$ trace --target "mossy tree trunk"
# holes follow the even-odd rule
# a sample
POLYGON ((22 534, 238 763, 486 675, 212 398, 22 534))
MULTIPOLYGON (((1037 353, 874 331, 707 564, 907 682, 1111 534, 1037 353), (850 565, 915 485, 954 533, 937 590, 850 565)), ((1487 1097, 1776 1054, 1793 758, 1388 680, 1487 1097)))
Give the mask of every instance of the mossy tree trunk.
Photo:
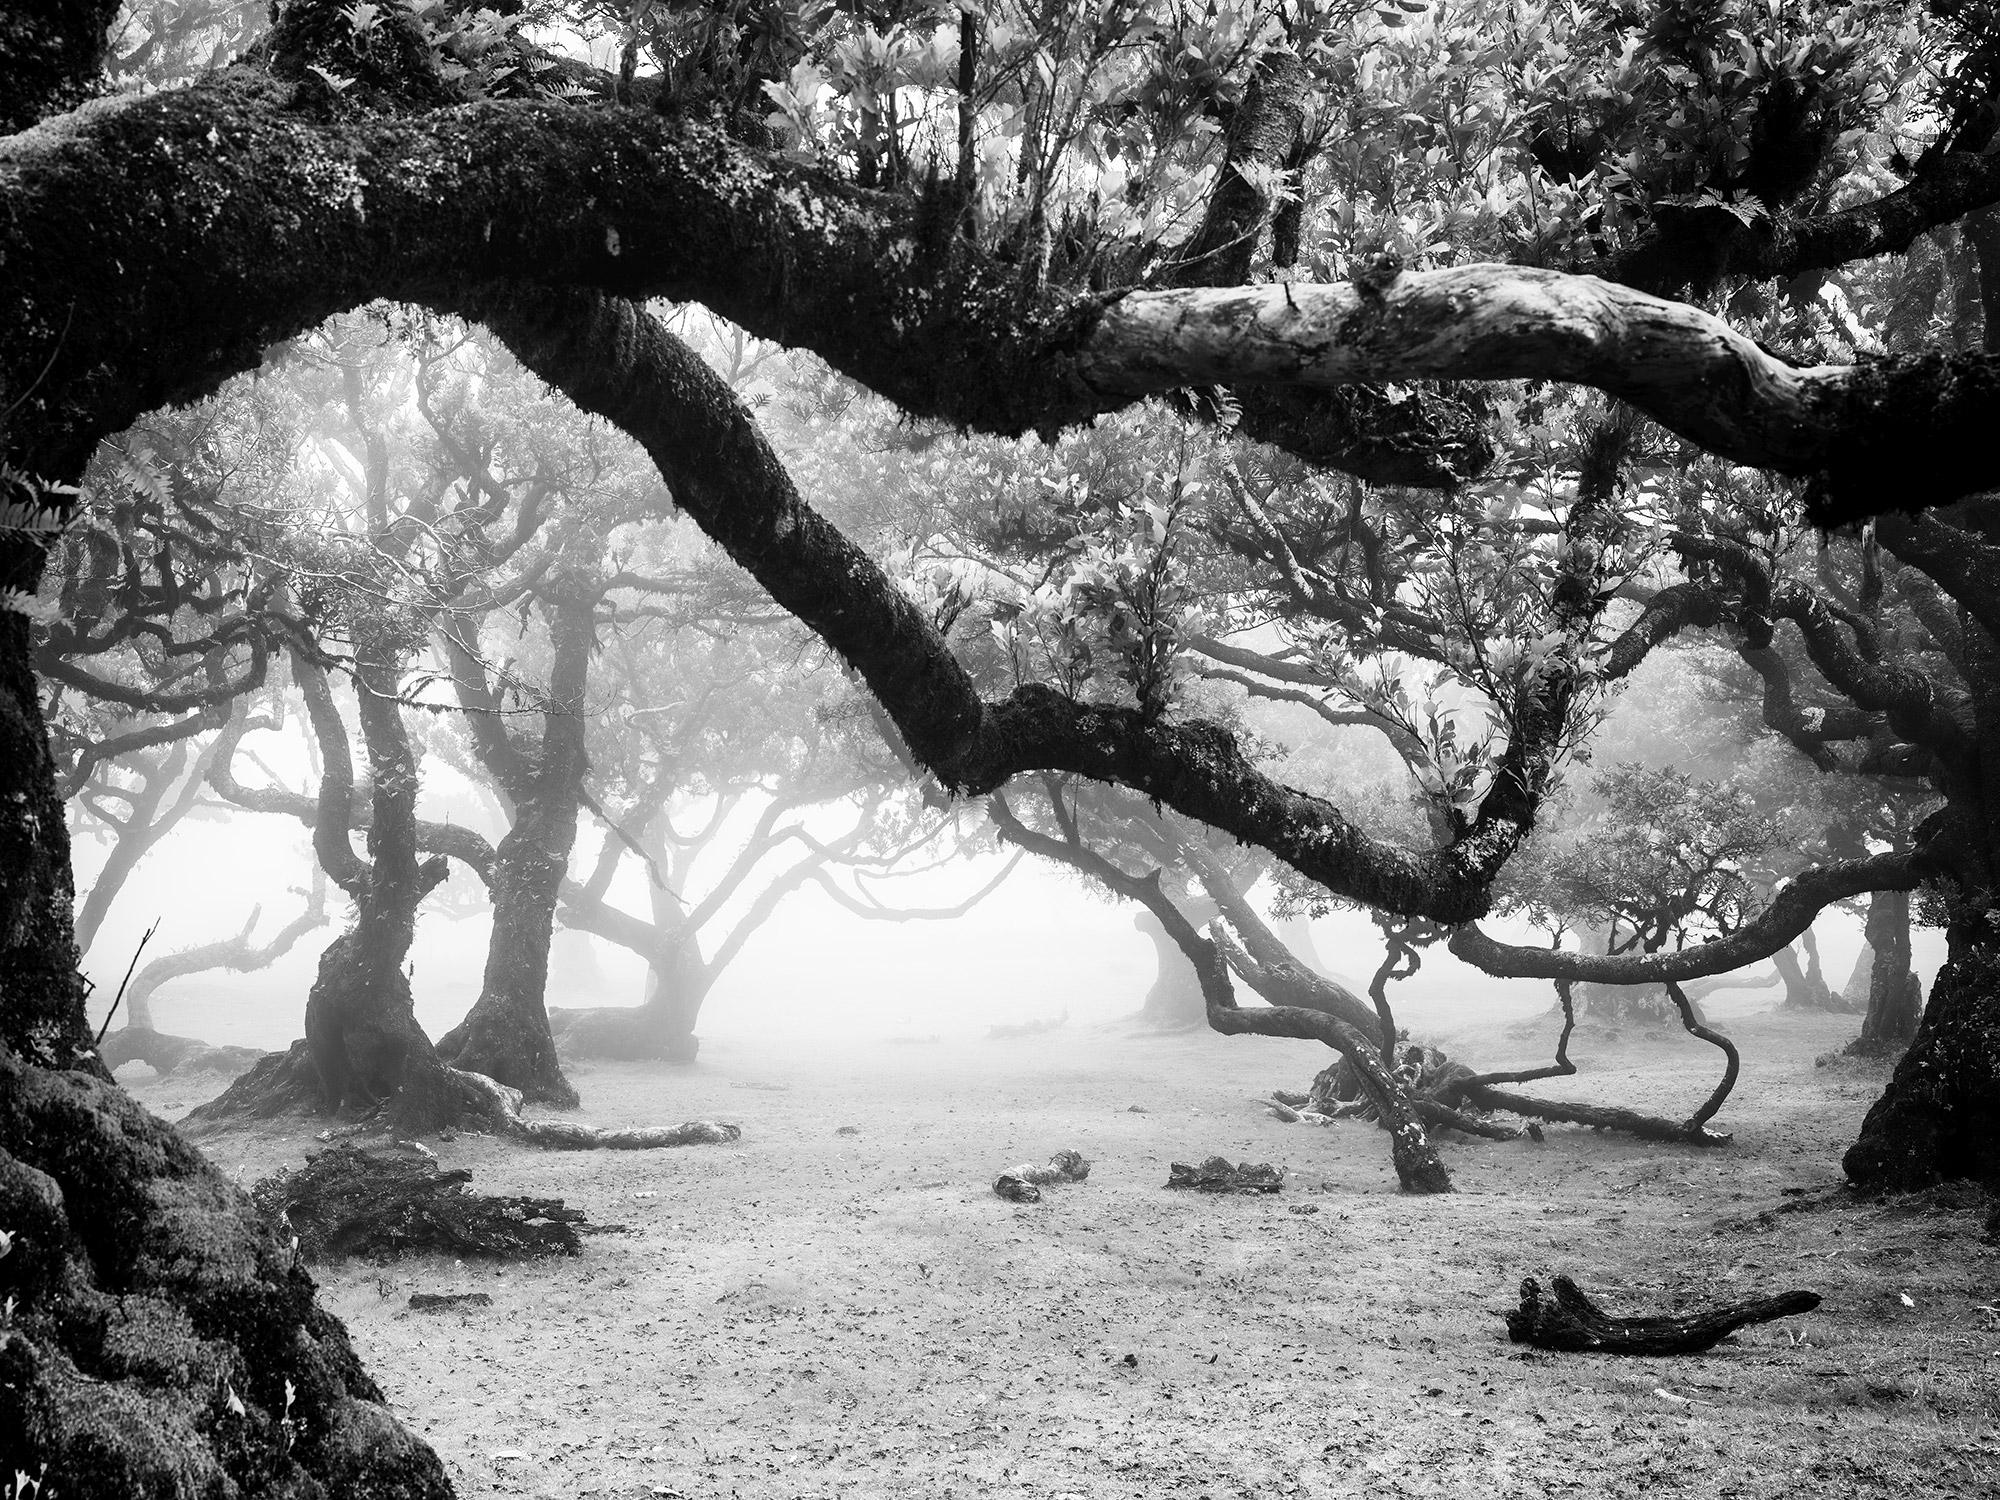
POLYGON ((1948 931, 1949 955, 1935 982, 1928 1006, 1884 1093, 1868 1112, 1857 1142, 1844 1156, 1844 1170, 1855 1184, 1869 1189, 1914 1190, 1951 1178, 1972 1178, 2000 1186, 2000 1007, 2000 945, 1993 942, 1983 912, 1948 931), (1977 926, 1977 938, 1964 928, 1977 926))

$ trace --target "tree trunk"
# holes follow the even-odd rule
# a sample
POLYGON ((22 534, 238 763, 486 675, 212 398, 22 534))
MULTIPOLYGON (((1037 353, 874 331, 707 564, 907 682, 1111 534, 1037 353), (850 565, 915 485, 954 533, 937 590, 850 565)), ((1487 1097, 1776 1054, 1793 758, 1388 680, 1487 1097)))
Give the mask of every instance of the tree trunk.
POLYGON ((128 822, 114 828, 112 846, 88 892, 78 906, 75 920, 77 945, 87 953, 115 897, 167 828, 156 827, 167 792, 180 780, 186 768, 186 744, 176 743, 161 762, 137 767, 144 783, 130 804, 128 822))
POLYGON ((713 978, 702 959, 694 933, 661 943, 649 960, 646 999, 639 1005, 550 1011, 563 1055, 573 1058, 662 1060, 682 1064, 695 1062, 700 1044, 693 1031, 713 978))
POLYGON ((1790 946, 1778 950, 1771 956, 1784 980, 1785 994, 1783 1004, 1786 1008, 1824 1011, 1834 1008, 1834 1001, 1822 977, 1815 958, 1810 972, 1800 964, 1798 953, 1790 946))
MULTIPOLYGON (((440 1042, 440 1054, 456 1067, 495 1078, 531 1101, 575 1109, 580 1098, 561 1070, 546 1004, 549 953, 557 902, 575 840, 587 758, 584 695, 595 637, 595 606, 601 590, 563 590, 559 581, 550 625, 554 654, 540 755, 530 767, 497 723, 475 730, 474 745, 514 805, 514 824, 498 848, 490 887, 493 906, 492 928, 480 995, 464 1021, 440 1042)), ((489 699, 483 671, 464 641, 447 638, 462 702, 477 712, 489 699)))
MULTIPOLYGON (((0 1292, 11 1306, 0 1332, 0 1472, 39 1480, 44 1495, 162 1500, 201 1493, 318 1493, 444 1500, 451 1487, 436 1456, 394 1422, 355 1357, 343 1327, 315 1304, 312 1283, 267 1221, 171 1127, 149 1116, 109 1081, 92 1047, 72 923, 73 891, 68 836, 30 664, 27 616, 0 609, 0 1223, 14 1238, 0 1266, 0 1292)), ((34 591, 41 561, 40 538, 0 534, 0 586, 34 591)))
POLYGON ((459 1069, 483 1073, 521 1091, 528 1100, 572 1109, 580 1103, 577 1093, 562 1072, 545 1002, 554 913, 578 822, 573 790, 566 810, 520 809, 514 826, 498 847, 492 884, 492 927, 480 995, 463 1022, 439 1042, 439 1053, 459 1069))
POLYGON ((1911 944, 1909 894, 1904 891, 1883 891, 1872 896, 1868 919, 1868 946, 1863 951, 1872 955, 1865 1015, 1860 1035, 1846 1050, 1855 1055, 1882 1055, 1903 1049, 1917 1033, 1923 1007, 1921 984, 1911 967, 1911 944))
POLYGON ((1936 980, 1914 1040, 1898 1064, 1883 1095, 1871 1107, 1855 1145, 1846 1153, 1843 1164, 1848 1178, 1864 1190, 1916 1190, 1947 1179, 1970 1178, 2000 1186, 2000 1030, 2000 946, 1994 940, 1980 910, 1949 928, 1947 961, 1936 980))
MULTIPOLYGON (((29 663, 28 616, 0 609, 0 1029, 6 1043, 32 1065, 57 1068, 94 1067, 94 1060, 79 1060, 92 1041, 85 1022, 85 992, 73 926, 74 893, 69 836, 45 734, 38 686, 29 663)), ((37 540, 0 533, 0 584, 32 592, 38 581, 41 551, 37 540)))
MULTIPOLYGON (((1189 1029, 1207 1024, 1207 1008, 1198 974, 1154 914, 1142 908, 1135 919, 1135 927, 1151 941, 1155 952, 1156 974, 1138 1017, 1144 1024, 1162 1030, 1189 1029)), ((1192 920, 1200 928, 1213 914, 1192 920)))
POLYGON ((392 636, 372 621, 356 631, 356 705, 372 772, 369 862, 356 857, 347 831, 353 773, 347 740, 322 672, 301 660, 295 674, 304 693, 322 755, 321 809, 313 840, 322 866, 355 899, 356 922, 324 949, 304 1013, 304 1041, 266 1059, 218 1098, 190 1113, 189 1120, 214 1121, 240 1114, 263 1116, 289 1110, 368 1110, 391 1099, 396 1127, 407 1133, 430 1133, 456 1122, 461 1111, 446 1068, 415 1018, 406 962, 421 901, 449 872, 443 855, 419 860, 415 811, 419 774, 399 703, 400 658, 392 636))
MULTIPOLYGON (((1872 947, 1864 940, 1848 979, 1839 993, 1847 1010, 1864 1011, 1869 1006, 1872 992, 1872 975, 1875 959, 1872 947)), ((1873 922, 1873 903, 1876 898, 1871 898, 1870 922, 1873 922)))

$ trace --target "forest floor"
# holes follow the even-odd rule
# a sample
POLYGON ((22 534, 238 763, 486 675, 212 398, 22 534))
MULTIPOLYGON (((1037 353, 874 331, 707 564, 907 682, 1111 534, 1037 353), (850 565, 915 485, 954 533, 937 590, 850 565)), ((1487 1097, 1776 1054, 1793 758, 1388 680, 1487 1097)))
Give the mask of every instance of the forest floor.
MULTIPOLYGON (((598 1066, 573 1073, 593 1123, 741 1122, 740 1144, 664 1151, 542 1154, 476 1136, 438 1146, 484 1190, 558 1196, 626 1232, 589 1237, 581 1258, 499 1268, 432 1259, 320 1269, 325 1294, 402 1416, 439 1448, 465 1497, 977 1497, 1592 1496, 1995 1496, 2000 1485, 2000 1252, 1981 1238, 1982 1196, 1949 1190, 1887 1205, 1817 1202, 1885 1075, 1884 1064, 1814 1065, 1854 1033, 1856 1019, 1718 1010, 1746 1056, 1743 1082, 1717 1122, 1736 1143, 1706 1152, 1552 1127, 1544 1144, 1453 1141, 1444 1148, 1460 1192, 1422 1199, 1398 1194, 1375 1127, 1284 1125, 1252 1102, 1274 1087, 1302 1088, 1327 1055, 1295 1042, 1079 1027, 1008 1041, 710 1043, 698 1067, 598 1066), (1747 1329, 1707 1354, 1673 1359, 1540 1353, 1508 1343, 1501 1318, 1523 1276, 1565 1270, 1617 1312, 1666 1310, 1802 1287, 1823 1295, 1815 1314, 1747 1329), (1279 1195, 1214 1198, 1164 1190, 1169 1163, 1218 1155, 1290 1168, 1279 1195), (1017 1206, 989 1190, 1001 1170, 1068 1147, 1093 1161, 1089 1180, 1017 1206), (490 1308, 410 1312, 411 1292, 487 1291, 490 1308)), ((1581 1031, 1582 1076, 1532 1088, 1683 1115, 1713 1086, 1716 1052, 1672 1030, 1581 1031)), ((222 1167, 251 1181, 316 1149, 311 1129, 257 1126, 204 1140, 222 1167)), ((1468 1027, 1434 1038, 1480 1066, 1528 1065, 1548 1051, 1550 1026, 1468 1027)), ((213 1081, 126 1079, 137 1095, 170 1115, 214 1092, 213 1081)))

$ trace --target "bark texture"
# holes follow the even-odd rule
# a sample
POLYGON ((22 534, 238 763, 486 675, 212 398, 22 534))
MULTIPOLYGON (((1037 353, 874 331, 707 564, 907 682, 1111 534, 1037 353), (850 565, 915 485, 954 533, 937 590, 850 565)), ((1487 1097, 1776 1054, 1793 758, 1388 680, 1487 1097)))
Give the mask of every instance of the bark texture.
POLYGON ((40 1477, 48 1495, 152 1500, 243 1494, 431 1500, 452 1493, 439 1461, 391 1417, 336 1320, 317 1306, 310 1277, 261 1214, 170 1127, 148 1116, 116 1088, 86 1073, 38 1067, 0 1044, 0 1216, 16 1237, 0 1267, 0 1293, 14 1301, 11 1319, 0 1333, 0 1468, 40 1477))
POLYGON ((1869 1110, 1856 1143, 1845 1154, 1843 1165, 1849 1179, 1863 1189, 1909 1191, 1952 1178, 1969 1178, 2000 1186, 2000 1025, 2000 951, 1953 932, 1948 960, 1939 974, 1916 1035, 1899 1062, 1884 1094, 1869 1110))

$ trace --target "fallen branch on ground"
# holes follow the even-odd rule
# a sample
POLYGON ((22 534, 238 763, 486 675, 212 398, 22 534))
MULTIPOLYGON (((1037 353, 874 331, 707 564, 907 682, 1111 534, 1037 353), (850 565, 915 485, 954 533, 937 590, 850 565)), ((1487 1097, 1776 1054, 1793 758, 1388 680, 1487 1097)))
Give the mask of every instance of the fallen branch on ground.
POLYGON ((1272 1167, 1268 1164, 1230 1163, 1226 1158, 1216 1156, 1205 1159, 1199 1166, 1171 1162, 1168 1188, 1217 1193, 1237 1192, 1256 1193, 1278 1193, 1282 1187, 1285 1169, 1272 1167))
POLYGON ((1055 1153, 1047 1166, 1024 1164, 1010 1168, 996 1179, 993 1190, 997 1195, 1015 1202, 1030 1203, 1041 1201, 1041 1186, 1084 1181, 1088 1176, 1092 1164, 1072 1149, 1055 1153))
POLYGON ((1533 1277, 1522 1280, 1520 1307, 1505 1314, 1510 1340, 1552 1350, 1664 1355, 1699 1352, 1708 1349, 1742 1326, 1813 1311, 1821 1302, 1818 1293, 1795 1291, 1689 1315, 1622 1318, 1606 1314, 1567 1277, 1559 1274, 1551 1280, 1552 1296, 1545 1295, 1533 1277))
POLYGON ((310 1261, 336 1261, 354 1257, 381 1259, 426 1252, 505 1259, 526 1259, 579 1253, 576 1226, 586 1217, 558 1200, 481 1195, 465 1191, 472 1174, 463 1169, 444 1171, 426 1151, 406 1154, 364 1150, 344 1144, 314 1155, 297 1172, 283 1172, 255 1186, 252 1197, 269 1213, 283 1216, 298 1238, 299 1253, 310 1261))

